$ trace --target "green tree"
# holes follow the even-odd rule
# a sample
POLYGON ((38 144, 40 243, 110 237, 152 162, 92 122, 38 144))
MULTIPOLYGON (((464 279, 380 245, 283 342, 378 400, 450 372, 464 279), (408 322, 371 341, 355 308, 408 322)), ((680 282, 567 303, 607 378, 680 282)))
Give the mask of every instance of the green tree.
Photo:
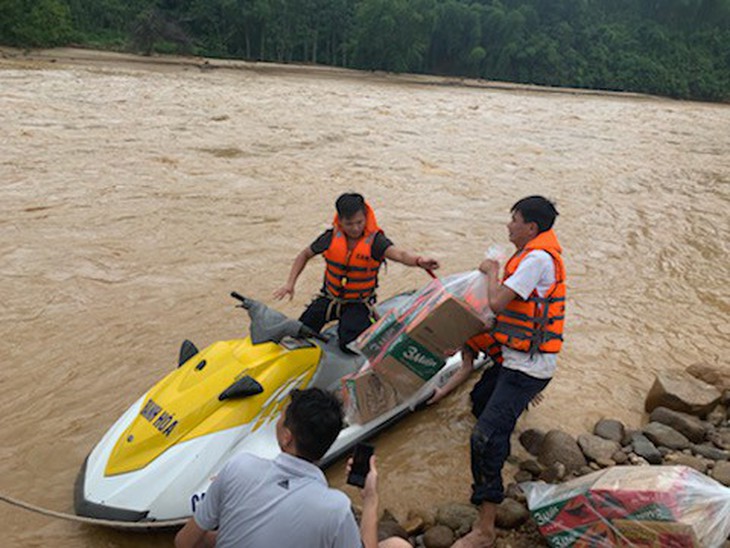
POLYGON ((60 0, 0 0, 0 43, 24 47, 42 47, 58 45, 64 43, 70 36, 72 30, 70 12, 68 6, 60 0))
POLYGON ((422 72, 424 57, 429 44, 433 17, 433 4, 428 0, 363 0, 357 7, 356 17, 355 66, 367 69, 378 69, 399 72, 411 71, 422 72))

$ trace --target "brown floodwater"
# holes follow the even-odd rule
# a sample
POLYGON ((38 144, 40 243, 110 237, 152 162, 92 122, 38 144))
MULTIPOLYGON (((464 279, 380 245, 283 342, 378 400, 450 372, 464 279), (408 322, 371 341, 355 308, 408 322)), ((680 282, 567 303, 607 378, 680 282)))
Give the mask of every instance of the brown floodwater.
MULTIPOLYGON (((544 403, 522 417, 517 429, 558 427, 577 435, 605 416, 636 426, 643 420, 643 399, 657 371, 683 368, 699 360, 726 363, 730 344, 730 263, 730 106, 641 97, 482 88, 323 69, 268 68, 243 64, 207 71, 190 64, 165 65, 86 53, 87 61, 45 60, 0 59, 0 336, 6 355, 0 374, 0 493, 60 511, 72 512, 73 479, 88 452, 125 408, 175 365, 180 342, 187 337, 201 345, 246 334, 247 320, 227 295, 233 289, 266 302, 285 280, 293 257, 331 222, 334 198, 343 191, 362 191, 375 208, 381 225, 398 246, 440 258, 444 274, 474 269, 491 243, 508 244, 505 227, 513 201, 536 192, 556 200, 560 213, 556 228, 565 249, 569 293, 566 344, 544 403)), ((445 500, 467 500, 470 488, 468 438, 471 427, 466 387, 435 407, 414 415, 377 438, 383 506, 404 518, 409 509, 426 510, 445 500)), ((171 545, 171 534, 133 535, 51 519, 0 505, 0 526, 5 546, 118 547, 171 545)), ((381 297, 428 282, 424 272, 391 264, 381 278, 381 297)), ((302 274, 294 300, 277 306, 296 316, 319 286, 323 266, 318 258, 302 274)), ((344 485, 341 462, 327 472, 332 485, 344 485)))

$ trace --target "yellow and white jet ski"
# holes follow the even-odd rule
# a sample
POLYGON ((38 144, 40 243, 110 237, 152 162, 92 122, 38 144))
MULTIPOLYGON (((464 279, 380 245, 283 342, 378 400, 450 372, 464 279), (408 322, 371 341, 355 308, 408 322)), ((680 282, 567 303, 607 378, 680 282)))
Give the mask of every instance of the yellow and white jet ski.
MULTIPOLYGON (((214 477, 231 456, 244 450, 271 459, 280 452, 275 436, 275 424, 291 390, 313 386, 329 389, 337 389, 341 377, 357 370, 364 362, 364 356, 344 354, 339 348, 334 327, 321 335, 258 302, 233 293, 251 317, 250 336, 240 339, 216 342, 200 351, 188 340, 181 347, 178 368, 163 378, 129 408, 108 431, 87 457, 77 477, 75 489, 75 510, 78 515, 122 522, 148 522, 184 519, 192 515, 214 477)), ((449 359, 444 369, 408 401, 366 424, 346 426, 320 464, 325 466, 344 454, 357 442, 368 438, 425 402, 436 386, 442 386, 462 361, 458 354, 449 359)), ((398 306, 409 296, 404 294, 385 301, 378 309, 382 314, 398 306)))

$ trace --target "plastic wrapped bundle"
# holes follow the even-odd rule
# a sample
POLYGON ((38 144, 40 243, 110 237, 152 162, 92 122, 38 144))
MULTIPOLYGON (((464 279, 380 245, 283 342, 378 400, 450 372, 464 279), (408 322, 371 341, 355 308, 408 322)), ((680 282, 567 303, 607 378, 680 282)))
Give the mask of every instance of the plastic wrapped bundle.
POLYGON ((487 301, 486 277, 477 270, 433 280, 396 309, 392 310, 362 334, 354 343, 355 348, 367 357, 372 368, 396 389, 400 398, 405 399, 416 391, 442 368, 447 357, 456 353, 469 338, 485 330, 494 318, 487 301))
POLYGON ((359 372, 343 379, 343 394, 349 422, 361 423, 366 422, 409 398, 440 371, 448 357, 456 353, 469 338, 486 330, 494 316, 488 305, 487 296, 486 277, 477 270, 434 280, 389 311, 352 343, 352 347, 367 357, 368 361, 359 372))
POLYGON ((542 534, 552 547, 570 547, 713 548, 722 546, 730 532, 730 489, 693 469, 683 466, 616 466, 561 484, 553 485, 542 482, 528 482, 519 484, 526 494, 529 508, 542 534))

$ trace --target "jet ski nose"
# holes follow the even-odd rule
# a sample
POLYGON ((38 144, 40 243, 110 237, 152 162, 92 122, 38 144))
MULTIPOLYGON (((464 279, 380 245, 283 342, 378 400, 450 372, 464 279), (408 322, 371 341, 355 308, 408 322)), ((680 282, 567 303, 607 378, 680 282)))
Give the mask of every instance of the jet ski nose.
POLYGON ((149 511, 139 511, 109 506, 93 502, 87 499, 85 491, 86 474, 88 462, 88 455, 77 476, 74 488, 74 510, 77 515, 91 518, 127 522, 138 522, 144 520, 148 515, 149 511))

